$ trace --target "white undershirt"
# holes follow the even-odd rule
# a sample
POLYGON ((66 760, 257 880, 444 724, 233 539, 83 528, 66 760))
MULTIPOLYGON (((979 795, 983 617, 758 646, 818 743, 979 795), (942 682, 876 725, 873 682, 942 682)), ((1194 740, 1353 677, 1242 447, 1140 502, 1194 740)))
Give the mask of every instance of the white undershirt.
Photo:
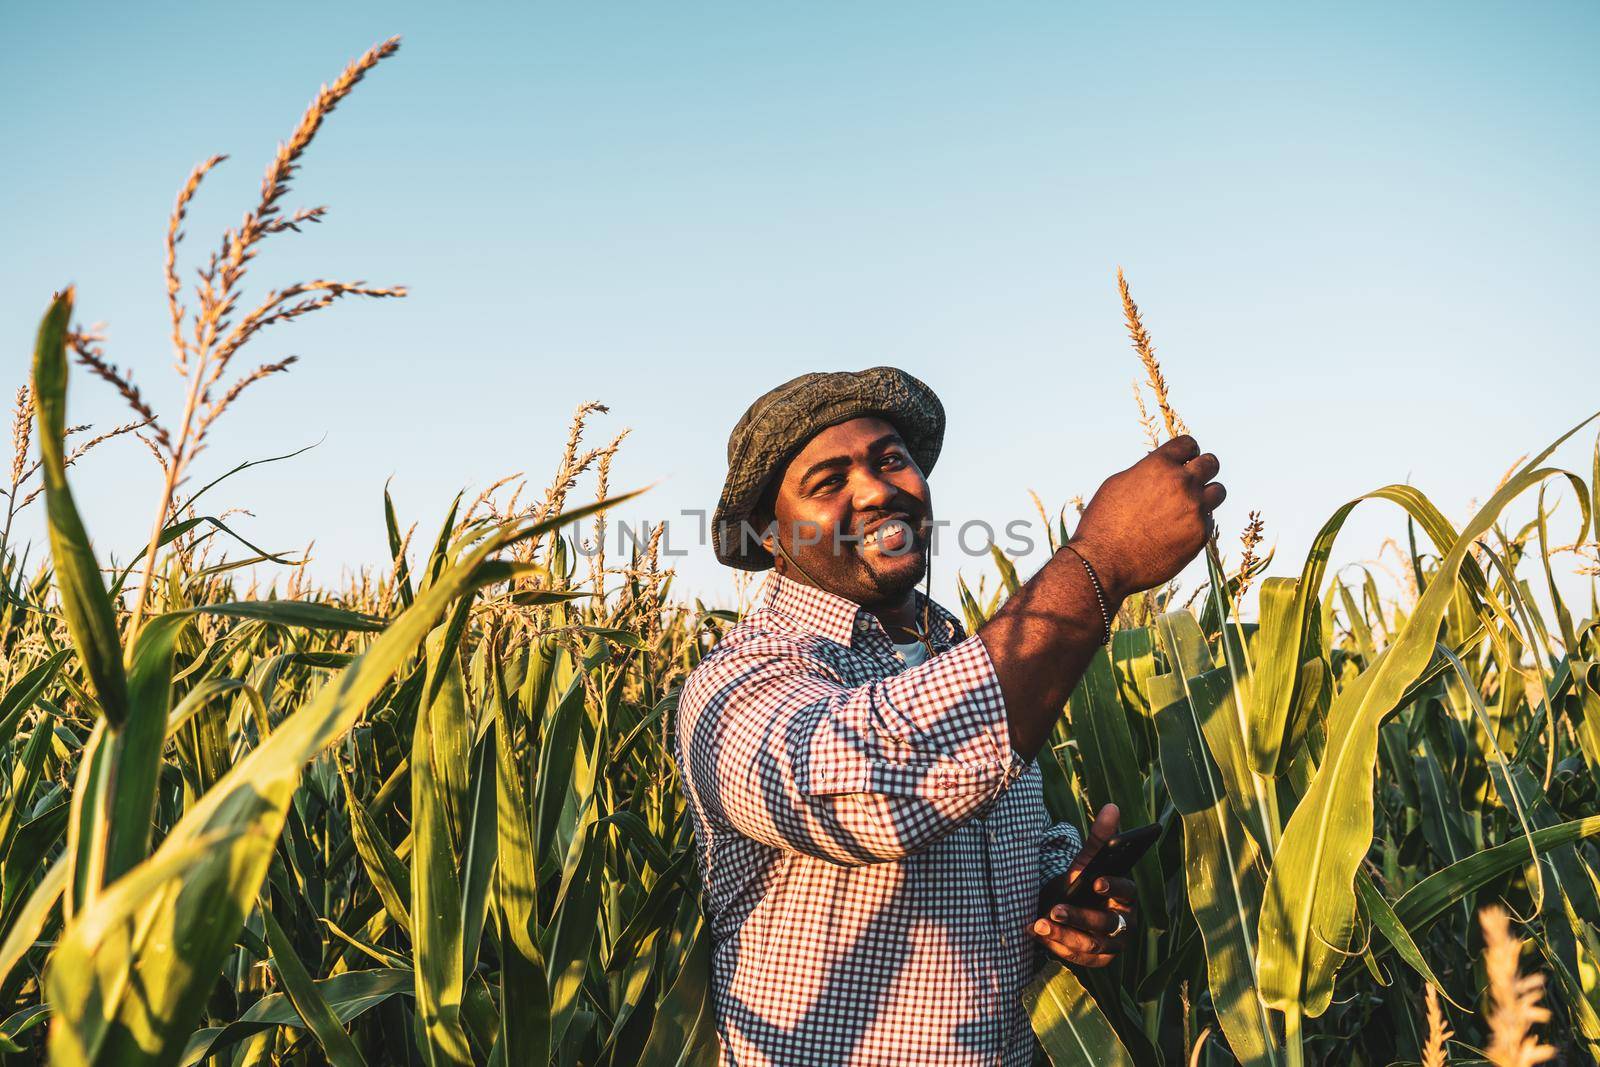
POLYGON ((905 661, 908 667, 915 667, 926 661, 928 657, 927 647, 919 640, 908 644, 893 643, 894 647, 900 654, 905 661))

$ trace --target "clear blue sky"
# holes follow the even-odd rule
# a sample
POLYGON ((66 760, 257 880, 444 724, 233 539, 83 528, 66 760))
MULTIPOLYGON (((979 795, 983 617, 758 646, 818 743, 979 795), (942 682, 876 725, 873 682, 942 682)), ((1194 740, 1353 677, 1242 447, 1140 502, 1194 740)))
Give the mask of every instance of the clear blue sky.
MULTIPOLYGON (((268 247, 251 272, 257 287, 317 276, 411 285, 407 301, 345 305, 260 339, 257 360, 300 354, 294 373, 259 388, 221 423, 195 477, 326 438, 308 456, 241 475, 218 497, 254 541, 287 550, 313 539, 319 573, 382 558, 385 478, 405 515, 433 528, 453 492, 520 470, 545 483, 578 400, 610 404, 594 436, 632 426, 613 486, 661 482, 633 515, 668 515, 715 502, 727 431, 753 396, 802 371, 898 364, 930 382, 950 413, 944 456, 930 481, 943 519, 1027 517, 1031 486, 1052 505, 1093 489, 1143 453, 1128 387, 1138 368, 1122 333, 1113 270, 1125 265, 1163 359, 1177 407, 1205 447, 1219 454, 1230 496, 1220 513, 1229 551, 1250 507, 1262 510, 1281 574, 1297 571, 1315 528, 1350 496, 1409 477, 1458 522, 1510 464, 1600 406, 1593 281, 1600 273, 1599 7, 1593 4, 1090 5, 1086 4, 388 4, 9 4, 1 12, 0 335, 10 338, 10 380, 20 385, 37 319, 55 287, 76 281, 83 319, 108 323, 111 359, 131 367, 158 408, 174 414, 181 399, 167 344, 160 240, 177 185, 210 152, 232 156, 203 191, 188 228, 193 257, 249 206, 264 165, 318 86, 371 43, 398 32, 405 43, 332 117, 309 154, 289 205, 329 204, 325 225, 268 247)), ((159 479, 135 443, 87 459, 75 478, 97 545, 124 558, 145 538, 159 479)), ((1358 509, 1335 562, 1368 554, 1403 525, 1391 504, 1358 509)), ((733 585, 703 547, 679 561, 680 587, 725 599, 733 585)), ((107 425, 123 416, 108 389, 78 374, 72 417, 107 425)), ((1561 457, 1587 472, 1592 430, 1561 457)), ((936 593, 949 596, 954 556, 936 572, 936 593)))

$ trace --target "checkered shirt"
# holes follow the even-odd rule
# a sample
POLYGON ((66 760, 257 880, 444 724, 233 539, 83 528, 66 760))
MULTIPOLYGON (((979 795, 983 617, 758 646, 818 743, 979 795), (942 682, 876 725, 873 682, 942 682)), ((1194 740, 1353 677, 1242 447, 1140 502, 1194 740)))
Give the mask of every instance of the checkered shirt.
POLYGON ((691 672, 680 697, 675 751, 695 828, 707 912, 714 940, 713 993, 723 1064, 980 1067, 1025 1067, 1036 1046, 1020 994, 1044 956, 1025 929, 1036 918, 1041 883, 1066 871, 1081 844, 1074 826, 1048 823, 1037 766, 1011 751, 1002 690, 985 646, 941 607, 927 600, 934 657, 908 668, 878 620, 855 602, 771 573, 754 607, 691 672))

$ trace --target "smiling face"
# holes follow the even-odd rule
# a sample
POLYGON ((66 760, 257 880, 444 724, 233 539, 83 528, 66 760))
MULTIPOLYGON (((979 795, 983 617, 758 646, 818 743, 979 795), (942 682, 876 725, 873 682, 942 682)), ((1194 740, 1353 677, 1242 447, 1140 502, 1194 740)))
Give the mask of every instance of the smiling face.
POLYGON ((896 607, 905 602, 927 569, 932 510, 929 487, 893 424, 879 417, 861 417, 827 428, 810 439, 784 470, 774 494, 769 490, 759 522, 774 520, 783 551, 773 544, 773 533, 763 537, 780 574, 869 606, 896 607))

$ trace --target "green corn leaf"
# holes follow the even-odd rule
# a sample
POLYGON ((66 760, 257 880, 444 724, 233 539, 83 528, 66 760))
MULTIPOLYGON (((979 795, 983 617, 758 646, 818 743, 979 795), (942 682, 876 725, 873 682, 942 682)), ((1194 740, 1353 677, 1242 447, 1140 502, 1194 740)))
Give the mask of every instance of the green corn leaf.
POLYGON ((299 1016, 313 1033, 332 1067, 366 1067, 366 1061, 345 1031, 343 1024, 324 998, 294 951, 293 946, 273 915, 264 899, 260 911, 272 960, 285 991, 299 1016))
POLYGON ((0 947, 0 985, 9 978, 14 967, 34 946, 68 883, 70 864, 63 858, 51 864, 13 920, 0 947))
POLYGON ((257 620, 280 626, 297 627, 319 630, 376 632, 382 630, 387 621, 358 613, 315 602, 290 600, 241 602, 210 605, 195 610, 215 615, 257 620))
MULTIPOLYGON (((1252 766, 1264 773, 1274 773, 1285 753, 1285 736, 1300 693, 1311 625, 1318 611, 1316 594, 1336 539, 1351 511, 1365 499, 1383 499, 1399 505, 1424 529, 1437 546, 1455 545, 1459 537, 1451 524, 1423 493, 1408 485, 1389 485, 1351 500, 1335 511, 1317 534, 1299 580, 1266 579, 1261 589, 1262 631, 1256 644, 1256 677, 1252 695, 1250 745, 1252 766)), ((1486 580, 1476 560, 1469 557, 1462 562, 1459 576, 1474 604, 1490 597, 1486 580)))
MULTIPOLYGON (((411 886, 417 1013, 426 1038, 423 1049, 427 1062, 434 1066, 471 1064, 472 1058, 461 1016, 465 987, 462 951, 462 900, 457 843, 460 839, 459 814, 465 802, 466 762, 470 736, 458 658, 444 626, 428 637, 428 677, 442 679, 436 699, 427 702, 417 720, 411 754, 413 860, 411 886)), ((439 585, 431 581, 428 592, 439 585)))
POLYGON ((662 697, 648 713, 630 729, 628 733, 607 756, 607 764, 600 769, 602 776, 608 767, 621 764, 640 742, 651 736, 651 731, 659 729, 658 724, 660 720, 669 714, 676 713, 679 695, 676 690, 662 697))
POLYGON ((74 296, 72 287, 57 295, 41 324, 34 355, 33 385, 49 538, 57 590, 72 639, 100 709, 110 724, 119 728, 129 715, 129 696, 116 620, 98 565, 66 479, 65 431, 66 425, 67 373, 66 347, 74 296))
MULTIPOLYGON (((1394 904, 1396 918, 1415 937, 1428 924, 1459 900, 1493 880, 1527 863, 1529 856, 1529 841, 1520 837, 1483 850, 1428 876, 1405 892, 1394 904)), ((1557 847, 1600 835, 1600 816, 1592 816, 1533 831, 1530 836, 1533 849, 1540 854, 1557 847)))
POLYGON ((686 957, 666 995, 658 1006, 646 1045, 638 1061, 639 1067, 706 1067, 717 1062, 711 990, 711 935, 702 922, 697 922, 686 957))
POLYGON ((470 804, 465 845, 462 890, 462 951, 464 972, 471 973, 478 963, 480 941, 487 918, 493 873, 496 865, 498 843, 496 769, 493 736, 484 736, 472 754, 468 793, 470 804))
POLYGON ((1588 420, 1561 437, 1499 489, 1462 532, 1401 632, 1374 664, 1336 698, 1329 715, 1328 748, 1310 788, 1288 824, 1269 878, 1260 921, 1261 992, 1268 1005, 1313 1016, 1323 1013, 1331 999, 1334 974, 1353 933, 1355 906, 1354 875, 1373 838, 1373 779, 1378 725, 1430 662, 1440 623, 1452 600, 1469 547, 1517 494, 1559 472, 1537 468, 1555 448, 1588 420))
MULTIPOLYGON (((36 814, 21 824, 4 860, 3 883, 3 911, 0 915, 0 930, 8 930, 24 900, 20 899, 23 891, 43 869, 48 868, 60 852, 68 820, 69 806, 61 787, 52 787, 53 803, 42 800, 35 804, 36 814)), ((0 983, 5 978, 0 973, 0 983)))
POLYGON ((986 620, 985 614, 963 579, 958 577, 957 592, 960 605, 963 613, 966 631, 970 633, 976 633, 982 626, 986 620))
POLYGON ((692 851, 685 849, 660 873, 643 901, 631 917, 612 947, 610 955, 603 967, 607 973, 617 973, 633 960, 641 945, 651 933, 660 927, 663 918, 678 901, 682 888, 680 876, 693 865, 692 851))
POLYGON ((213 829, 165 847, 102 892, 69 924, 51 957, 45 977, 45 996, 56 1012, 48 1040, 51 1063, 69 1067, 91 1064, 142 1064, 175 1060, 180 1049, 178 1036, 164 1049, 159 1015, 145 1011, 122 1014, 125 1004, 147 1004, 147 980, 153 985, 186 963, 183 951, 197 930, 169 942, 170 932, 151 921, 150 903, 185 895, 185 873, 219 855, 236 864, 253 854, 270 855, 271 841, 256 828, 231 826, 213 829), (131 962, 154 949, 165 966, 135 975, 131 962))
POLYGON ((1111 657, 1120 699, 1129 716, 1129 725, 1139 768, 1150 768, 1156 761, 1157 740, 1153 720, 1155 709, 1151 706, 1148 694, 1149 681, 1156 673, 1157 636, 1154 627, 1121 628, 1113 634, 1111 657))
POLYGON ((215 478, 187 497, 186 503, 191 508, 207 493, 218 485, 247 470, 257 467, 285 461, 301 456, 318 446, 319 442, 307 445, 287 453, 241 462, 215 478))
POLYGON ((482 973, 475 972, 468 974, 462 1006, 462 1021, 468 1033, 475 1055, 475 1062, 481 1062, 485 1055, 491 1052, 496 1044, 501 1025, 500 1017, 487 981, 482 973))
POLYGON ((1000 549, 997 544, 991 542, 990 547, 991 556, 1001 577, 1002 584, 1008 595, 1016 595, 1021 585, 1015 565, 1000 549))
MULTIPOLYGON (((345 972, 313 983, 318 994, 329 1007, 340 1024, 347 1024, 366 1011, 397 995, 410 994, 414 980, 409 969, 376 968, 367 970, 345 972)), ((217 1055, 250 1036, 282 1026, 301 1027, 302 1017, 284 993, 274 993, 259 1000, 234 1022, 224 1027, 202 1028, 189 1041, 181 1060, 182 1067, 198 1067, 208 1057, 217 1055)))
POLYGON ((410 607, 415 597, 412 581, 407 560, 401 553, 405 543, 400 530, 392 499, 386 484, 384 492, 384 502, 385 522, 391 558, 394 562, 395 570, 393 579, 403 607, 410 607))
POLYGON ((1430 737, 1420 748, 1419 753, 1411 758, 1413 774, 1419 790, 1422 830, 1433 852, 1447 864, 1466 858, 1473 850, 1469 831, 1465 825, 1458 783, 1448 777, 1438 751, 1430 737))
POLYGON ((347 776, 342 776, 350 819, 350 830, 356 851, 368 876, 389 914, 408 934, 411 930, 411 920, 407 898, 401 895, 402 886, 409 896, 411 885, 411 872, 388 844, 371 815, 355 794, 353 785, 347 776))
POLYGON ((1452 998, 1431 968, 1407 928, 1400 921, 1367 872, 1359 870, 1355 882, 1360 900, 1375 929, 1396 952, 1404 962, 1429 983, 1454 1006, 1463 1011, 1471 1010, 1452 998))
POLYGON ((595 594, 586 591, 566 590, 551 590, 540 589, 513 594, 512 603, 523 606, 542 606, 592 598, 595 594))
POLYGON ((213 516, 199 516, 169 524, 157 539, 158 547, 164 547, 186 534, 202 526, 209 526, 254 552, 257 560, 291 566, 296 565, 299 561, 271 553, 250 542, 226 525, 220 518, 213 516))
POLYGON ((424 587, 437 581, 449 562, 452 532, 456 529, 456 519, 463 494, 458 493, 454 499, 441 526, 425 569, 424 587))
POLYGON ((1070 969, 1052 964, 1024 992, 1024 1003, 1036 1034, 1054 1067, 1134 1067, 1135 1062, 1100 1008, 1070 969))
POLYGON ((9 792, 0 803, 0 861, 7 860, 20 826, 24 810, 28 806, 38 785, 54 740, 53 724, 47 719, 38 723, 31 732, 20 759, 13 768, 9 792))
POLYGON ((1261 774, 1282 775, 1294 750, 1292 721, 1296 707, 1304 707, 1304 700, 1296 700, 1295 687, 1305 687, 1300 660, 1308 632, 1303 621, 1313 604, 1301 605, 1298 597, 1299 581, 1287 578, 1267 578, 1262 581, 1258 595, 1260 625, 1252 647, 1255 682, 1250 710, 1249 754, 1252 768, 1261 774))
POLYGON ((1092 804, 1097 808, 1109 802, 1118 804, 1125 825, 1140 826, 1151 821, 1125 710, 1120 699, 1117 684, 1107 652, 1102 648, 1094 654, 1071 698, 1071 724, 1083 758, 1086 790, 1092 804))
POLYGON ((191 620, 185 615, 164 615, 151 620, 137 636, 129 665, 130 715, 121 729, 113 728, 107 733, 107 772, 102 780, 105 792, 98 802, 104 805, 104 880, 109 883, 140 862, 148 855, 152 817, 171 700, 172 663, 176 646, 191 620))
MULTIPOLYGON (((1144 784, 1129 725, 1129 715, 1122 703, 1108 651, 1101 649, 1095 652, 1070 700, 1072 728, 1083 756, 1085 786, 1092 805, 1097 810, 1107 802, 1117 804, 1123 826, 1144 826, 1153 820, 1145 799, 1144 784)), ((1159 926, 1165 913, 1164 896, 1153 851, 1133 869, 1142 913, 1159 926)))
POLYGON ((1230 666, 1213 667, 1203 631, 1191 614, 1181 611, 1164 614, 1157 623, 1175 671, 1182 679, 1201 734, 1220 777, 1230 803, 1261 850, 1265 861, 1269 862, 1279 834, 1274 782, 1252 770, 1246 749, 1238 679, 1230 666))
POLYGON ((70 796, 67 849, 68 859, 68 888, 63 909, 68 920, 91 903, 103 882, 103 864, 108 833, 104 830, 105 796, 103 781, 106 773, 109 729, 104 718, 95 724, 81 752, 78 769, 70 796))
POLYGON ((606 627, 583 624, 573 626, 574 630, 587 633, 634 650, 647 651, 649 647, 639 635, 629 630, 612 627, 606 627))
POLYGON ((268 718, 265 702, 258 690, 241 679, 229 678, 207 678, 194 685, 169 713, 165 731, 167 738, 171 738, 213 700, 230 694, 242 696, 253 706, 262 722, 268 718))
MULTIPOLYGON (((345 931, 330 919, 322 918, 320 923, 343 942, 382 966, 389 967, 405 967, 409 973, 410 957, 372 943, 345 931)), ((378 918, 374 916, 373 922, 369 922, 369 929, 378 918)))
POLYGON ((63 649, 54 653, 14 682, 0 700, 0 744, 8 741, 13 737, 22 718, 49 687, 71 654, 69 650, 63 649))
MULTIPOLYGON (((1052 822, 1069 822, 1083 832, 1089 824, 1085 818, 1075 777, 1071 777, 1060 760, 1053 741, 1041 748, 1035 759, 1040 772, 1041 784, 1046 810, 1052 822)), ((1058 732, 1066 727, 1061 722, 1058 726, 1058 732)))
POLYGON ((506 580, 507 568, 487 565, 491 555, 523 539, 621 502, 628 494, 488 538, 417 597, 363 653, 237 763, 178 820, 152 858, 115 884, 117 890, 146 867, 182 870, 181 881, 137 894, 105 893, 71 919, 55 951, 47 979, 50 1000, 57 1013, 51 1040, 63 1050, 60 1064, 93 1063, 130 1067, 177 1062, 221 967, 258 892, 304 763, 345 733, 408 660, 450 605, 484 584, 506 580), (108 931, 130 928, 143 932, 121 953, 98 951, 108 931), (208 847, 191 849, 201 839, 208 847))
MULTIPOLYGON (((1211 993, 1220 1023, 1238 1059, 1249 1067, 1284 1063, 1284 1051, 1256 985, 1260 956, 1255 936, 1265 879, 1259 848, 1231 808, 1222 777, 1205 744, 1200 719, 1219 710, 1213 703, 1193 703, 1210 699, 1211 689, 1198 686, 1187 689, 1181 672, 1153 677, 1149 686, 1160 743, 1161 765, 1173 803, 1182 817, 1184 834, 1184 871, 1188 900, 1204 942, 1211 993)), ((1204 637, 1190 614, 1173 612, 1160 620, 1161 632, 1175 666, 1198 660, 1204 651, 1204 637)))
MULTIPOLYGON (((371 629, 365 617, 321 605, 292 602, 218 604, 177 611, 151 619, 136 639, 126 674, 128 713, 121 727, 108 726, 95 749, 91 776, 79 782, 82 795, 73 796, 79 814, 74 836, 78 855, 74 870, 74 901, 76 911, 103 886, 146 857, 162 746, 168 733, 175 648, 196 613, 255 619, 280 624, 342 629, 371 629)), ((184 709, 184 717, 196 710, 198 705, 184 709)))
POLYGON ((1596 987, 1596 976, 1600 971, 1600 945, 1597 941, 1594 928, 1576 913, 1564 893, 1560 893, 1565 909, 1560 922, 1548 922, 1544 928, 1547 936, 1535 938, 1562 994, 1572 1025, 1574 1046, 1580 1046, 1592 1062, 1600 1058, 1600 991, 1596 987), (1571 944, 1558 948, 1557 937, 1571 944))
MULTIPOLYGON (((584 681, 579 674, 593 669, 606 655, 603 643, 591 637, 582 663, 573 672, 548 718, 541 747, 535 786, 535 846, 543 863, 559 858, 557 829, 563 813, 571 800, 573 778, 578 761, 578 749, 585 694, 584 681)), ((563 654, 557 654, 558 664, 567 663, 568 657, 563 654)))
POLYGON ((497 1048, 506 1063, 548 1064, 550 1057, 550 1000, 546 964, 538 943, 536 861, 526 790, 526 746, 518 746, 503 677, 496 668, 494 701, 496 776, 498 859, 496 866, 496 901, 502 951, 501 972, 501 1028, 497 1048))
POLYGON ((577 854, 576 863, 556 904, 549 949, 547 954, 550 994, 550 1030, 552 1046, 560 1045, 577 1012, 579 995, 588 967, 588 959, 597 931, 596 917, 600 897, 599 868, 605 852, 605 837, 597 824, 591 823, 574 838, 573 851, 577 854))
MULTIPOLYGON (((1530 827, 1547 828, 1559 825, 1561 820, 1538 781, 1526 766, 1491 766, 1490 770, 1496 789, 1501 795, 1514 797, 1525 813, 1524 836, 1539 864, 1540 877, 1548 879, 1556 888, 1565 911, 1571 911, 1588 923, 1600 922, 1600 895, 1586 864, 1575 846, 1560 846, 1541 852, 1532 847, 1530 827)), ((1552 921, 1548 924, 1555 929, 1556 936, 1575 937, 1576 926, 1568 930, 1564 924, 1552 921)))
POLYGON ((19 1010, 0 1022, 0 1050, 9 1053, 21 1053, 26 1050, 15 1040, 28 1030, 46 1021, 49 1016, 49 1006, 41 1004, 19 1010))

